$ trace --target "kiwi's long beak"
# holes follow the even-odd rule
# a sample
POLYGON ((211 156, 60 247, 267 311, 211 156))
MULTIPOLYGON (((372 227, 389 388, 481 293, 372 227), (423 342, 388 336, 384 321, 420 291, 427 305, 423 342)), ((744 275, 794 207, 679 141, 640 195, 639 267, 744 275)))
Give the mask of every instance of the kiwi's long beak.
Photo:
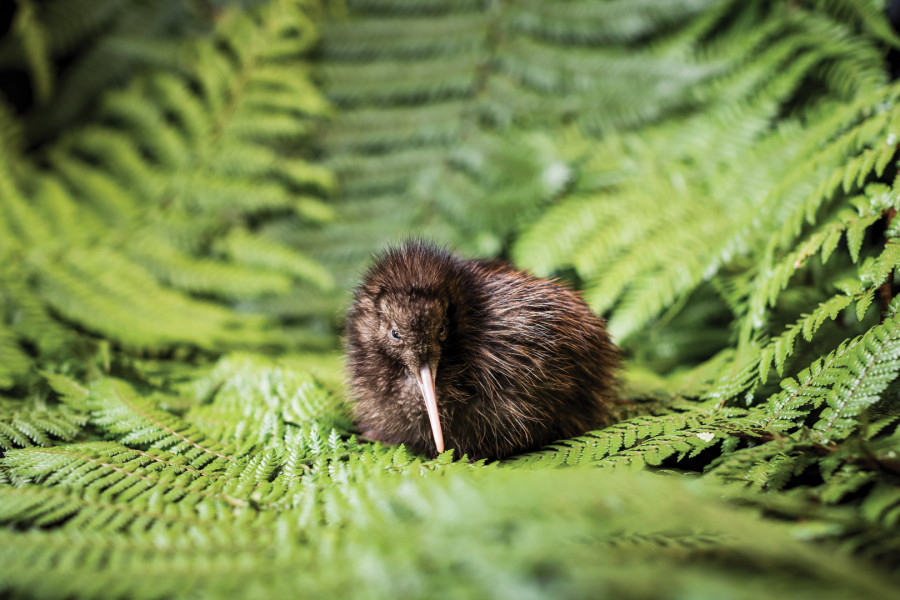
POLYGON ((434 439, 438 453, 444 452, 444 444, 437 406, 434 380, 434 376, 427 361, 424 361, 417 374, 417 380, 426 405, 434 439))

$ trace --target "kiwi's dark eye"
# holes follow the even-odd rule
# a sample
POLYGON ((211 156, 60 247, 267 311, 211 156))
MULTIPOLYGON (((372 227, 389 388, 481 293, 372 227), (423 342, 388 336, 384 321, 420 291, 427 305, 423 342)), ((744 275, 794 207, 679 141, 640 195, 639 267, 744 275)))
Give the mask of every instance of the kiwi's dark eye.
POLYGON ((445 333, 446 329, 444 325, 441 325, 438 330, 438 334, 441 335, 442 335, 445 333))
POLYGON ((393 329, 390 332, 390 334, 391 338, 398 341, 402 340, 402 338, 397 330, 393 329))

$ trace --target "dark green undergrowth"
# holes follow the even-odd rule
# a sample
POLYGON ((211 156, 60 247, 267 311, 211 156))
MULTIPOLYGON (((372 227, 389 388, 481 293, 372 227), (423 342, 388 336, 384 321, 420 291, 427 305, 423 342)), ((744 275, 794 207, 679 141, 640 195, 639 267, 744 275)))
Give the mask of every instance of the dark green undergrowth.
POLYGON ((879 3, 871 0, 609 2, 399 0, 192 2, 18 0, 0 37, 0 416, 0 595, 16 598, 346 598, 760 598, 893 598, 900 564, 900 302, 893 293, 900 250, 897 174, 900 85, 891 81, 888 54, 900 44, 879 3), (562 277, 604 317, 625 354, 619 423, 491 464, 445 454, 433 460, 355 437, 338 336, 349 290, 371 253, 409 234, 428 236, 474 256, 505 258, 540 275, 562 277))

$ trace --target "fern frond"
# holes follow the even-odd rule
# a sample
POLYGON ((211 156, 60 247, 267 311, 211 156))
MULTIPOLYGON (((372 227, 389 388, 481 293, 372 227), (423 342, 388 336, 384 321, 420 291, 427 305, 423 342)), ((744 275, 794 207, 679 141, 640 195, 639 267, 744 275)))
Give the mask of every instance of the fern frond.
POLYGON ((1 402, 0 407, 0 450, 4 451, 31 446, 51 446, 60 441, 70 441, 80 434, 87 419, 85 415, 64 408, 46 408, 32 403, 16 402, 1 402))
MULTIPOLYGON (((738 47, 755 49, 747 61, 730 63, 722 75, 699 87, 708 108, 723 121, 706 117, 643 128, 637 136, 609 136, 608 149, 597 143, 596 160, 588 165, 596 175, 598 191, 568 198, 519 238, 514 253, 522 263, 544 273, 572 266, 587 284, 586 296, 598 311, 612 310, 610 327, 621 339, 653 322, 665 307, 684 306, 687 295, 738 257, 751 255, 768 241, 768 227, 799 227, 798 215, 812 219, 808 182, 838 168, 841 180, 853 181, 853 190, 882 175, 895 149, 877 141, 887 139, 893 118, 879 106, 897 94, 880 84, 883 80, 871 46, 829 18, 813 13, 801 23, 785 13, 784 20, 769 18, 760 27, 710 44, 695 60, 710 61, 717 56, 732 58, 731 51, 738 47), (834 114, 826 113, 832 102, 811 103, 807 110, 821 118, 804 127, 782 122, 773 128, 779 106, 795 95, 804 77, 817 77, 838 96, 854 98, 834 114), (858 87, 845 86, 851 64, 864 65, 858 87), (689 184, 682 164, 672 156, 685 160, 694 180, 689 184), (802 167, 787 169, 787 163, 803 160, 802 167), (744 127, 735 133, 735 111, 744 127), (844 54, 836 49, 842 44, 848 45, 844 54), (856 156, 860 159, 850 165, 847 159, 856 156), (672 229, 671 221, 685 225, 672 229)), ((817 235, 805 239, 792 254, 772 260, 752 283, 751 298, 736 305, 740 315, 751 306, 740 337, 746 342, 763 322, 763 299, 773 304, 792 275, 820 250, 826 260, 840 241, 839 225, 830 220, 817 235)), ((873 206, 861 206, 856 216, 843 215, 852 244, 879 219, 880 211, 873 206)), ((816 196, 824 201, 830 195, 823 192, 816 196)))
POLYGON ((262 454, 236 468, 223 471, 210 464, 198 470, 182 458, 165 452, 142 452, 109 443, 94 443, 34 451, 15 451, 8 453, 3 462, 17 487, 0 489, 6 508, 2 516, 4 521, 32 523, 38 526, 57 526, 63 521, 63 527, 71 530, 126 531, 132 532, 198 529, 212 531, 217 522, 238 508, 245 509, 241 521, 253 523, 255 515, 250 498, 269 499, 271 471, 274 466, 270 455, 262 454))
POLYGON ((228 262, 211 259, 196 258, 160 238, 157 231, 137 233, 128 250, 130 257, 137 263, 143 266, 159 280, 176 288, 193 292, 220 296, 225 298, 240 299, 252 298, 261 296, 285 294, 290 288, 292 280, 277 273, 257 270, 228 262))
POLYGON ((783 375, 784 363, 793 352, 795 340, 801 335, 807 341, 811 341, 815 333, 827 319, 835 320, 840 313, 852 303, 854 297, 844 294, 839 294, 820 304, 815 310, 808 314, 804 314, 801 318, 763 348, 759 365, 759 377, 762 382, 766 381, 770 368, 774 365, 779 375, 783 375))
POLYGON ((221 306, 191 299, 161 286, 150 274, 118 254, 106 249, 77 250, 73 249, 58 264, 45 260, 35 261, 42 296, 53 308, 74 321, 83 323, 92 329, 135 347, 150 347, 162 343, 188 342, 203 347, 215 347, 219 342, 241 337, 241 329, 264 322, 262 318, 236 315, 221 306), (141 316, 140 322, 133 319, 136 312, 141 316))
POLYGON ((179 419, 170 413, 159 409, 152 400, 138 395, 130 385, 121 380, 103 379, 92 388, 89 404, 92 410, 91 422, 110 436, 115 436, 121 443, 164 449, 186 456, 197 464, 221 466, 230 463, 236 463, 241 454, 240 441, 236 439, 229 449, 216 440, 208 438, 194 425, 179 419))
POLYGON ((816 360, 794 378, 783 379, 781 383, 783 391, 768 398, 763 427, 788 430, 805 421, 812 411, 826 405, 813 425, 823 440, 843 439, 855 431, 859 424, 858 418, 863 410, 880 399, 880 394, 895 377, 900 367, 895 355, 897 351, 895 338, 900 334, 896 321, 893 317, 873 327, 864 335, 844 342, 824 358, 816 360))
MULTIPOLYGON (((332 173, 299 157, 296 144, 329 109, 309 79, 303 57, 317 37, 312 24, 293 2, 285 0, 245 12, 227 10, 211 39, 187 40, 182 51, 185 59, 179 71, 152 70, 133 79, 128 87, 105 94, 96 114, 88 125, 69 132, 46 152, 48 160, 39 167, 8 160, 0 194, 0 210, 24 267, 17 271, 16 305, 28 306, 30 320, 18 320, 3 343, 18 379, 24 374, 21 354, 12 353, 12 340, 34 341, 37 322, 60 320, 81 326, 90 336, 61 335, 71 347, 89 336, 109 338, 129 350, 156 351, 180 343, 207 350, 264 343, 283 346, 302 344, 311 336, 291 335, 291 329, 260 331, 274 322, 261 315, 237 314, 226 302, 292 295, 304 283, 328 291, 332 288, 330 273, 307 255, 275 239, 266 239, 260 229, 273 219, 306 220, 321 224, 331 213, 313 194, 328 195, 335 185, 332 173)), ((38 350, 49 350, 43 336, 38 350)))
MULTIPOLYGON (((6 42, 18 38, 22 54, 27 64, 34 93, 39 103, 43 103, 48 100, 53 90, 54 74, 54 68, 49 56, 50 36, 45 26, 37 17, 37 5, 27 0, 18 4, 11 27, 14 37, 8 38, 6 42)), ((13 53, 11 45, 7 43, 3 49, 8 58, 13 53)))
MULTIPOLYGON (((786 255, 768 270, 765 276, 759 278, 758 297, 764 297, 769 306, 774 306, 781 291, 786 288, 791 277, 806 264, 810 257, 821 253, 822 261, 826 261, 840 241, 842 233, 846 233, 848 252, 855 263, 858 259, 863 236, 867 229, 881 217, 881 213, 869 210, 860 215, 856 215, 841 217, 839 221, 830 223, 821 231, 810 236, 794 250, 786 255)), ((759 302, 752 298, 749 303, 753 306, 759 302)))
POLYGON ((22 9, 14 11, 17 15, 15 33, 0 40, 0 63, 7 69, 28 71, 31 92, 41 99, 26 115, 26 133, 31 143, 42 142, 57 136, 59 132, 85 116, 105 89, 122 83, 145 66, 178 65, 178 42, 180 38, 206 33, 212 24, 211 13, 184 5, 149 5, 139 0, 58 0, 51 2, 18 2, 22 9))
MULTIPOLYGON (((359 206, 374 196, 388 196, 402 210, 385 210, 376 214, 409 215, 399 218, 380 216, 381 237, 395 238, 426 223, 436 236, 464 249, 493 253, 501 247, 505 233, 518 228, 525 219, 509 221, 508 214, 531 214, 542 201, 555 196, 575 179, 571 166, 559 158, 566 154, 551 144, 530 143, 527 133, 510 143, 508 135, 495 136, 495 130, 513 132, 516 123, 536 119, 557 124, 581 111, 587 116, 612 115, 620 95, 606 92, 609 76, 627 78, 632 88, 638 80, 652 88, 655 73, 683 91, 719 68, 712 62, 692 68, 666 64, 650 51, 631 61, 631 54, 602 48, 602 39, 584 39, 583 23, 560 16, 552 35, 531 26, 548 22, 540 5, 530 4, 489 11, 477 4, 421 13, 404 6, 397 14, 379 9, 377 5, 360 5, 353 21, 328 23, 323 31, 324 63, 319 66, 325 93, 345 110, 318 137, 328 161, 345 183, 340 212, 348 217, 345 237, 367 239, 371 220, 361 216, 359 206), (445 43, 449 31, 457 32, 464 23, 467 34, 445 43), (422 210, 409 211, 412 202, 423 199, 429 204, 422 210), (511 112, 511 107, 527 105, 525 98, 535 98, 532 108, 511 112), (350 40, 350 28, 366 33, 350 40), (492 29, 508 33, 500 38, 488 34, 492 29), (406 76, 399 79, 388 74, 402 71, 406 76), (485 124, 481 115, 492 115, 485 124), (501 164, 515 153, 515 160, 501 164)), ((647 31, 666 23, 684 22, 686 13, 655 9, 634 25, 647 31)), ((580 4, 567 7, 567 14, 591 13, 593 19, 606 22, 600 15, 622 14, 624 7, 593 8, 580 4)), ((669 90, 667 94, 648 93, 644 108, 660 102, 682 106, 687 100, 669 90)), ((371 250, 371 245, 350 262, 355 271, 371 250)), ((623 111, 631 110, 640 92, 627 98, 623 111)), ((309 246, 322 256, 321 244, 309 246)))
POLYGON ((844 362, 847 372, 835 384, 825 399, 828 406, 822 412, 817 422, 813 425, 814 429, 820 431, 825 439, 842 439, 851 434, 858 426, 858 418, 865 409, 881 399, 881 394, 900 371, 900 324, 893 318, 889 318, 866 333, 844 362))
POLYGON ((889 108, 897 101, 898 88, 894 85, 881 87, 860 95, 852 102, 842 105, 829 107, 831 114, 816 120, 809 130, 803 145, 798 150, 811 154, 787 174, 774 190, 773 194, 782 194, 791 186, 803 181, 804 196, 798 200, 787 214, 778 234, 772 238, 771 248, 787 246, 800 232, 804 221, 811 221, 820 207, 842 188, 845 193, 862 186, 867 177, 874 171, 876 176, 880 175, 896 152, 891 133, 897 129, 897 116, 889 108))
POLYGON ((893 486, 882 484, 876 486, 872 493, 870 493, 861 508, 861 513, 863 517, 870 521, 889 528, 895 528, 900 522, 900 490, 893 486))
POLYGON ((18 343, 17 338, 12 331, 4 327, 0 321, 0 389, 12 387, 16 380, 27 374, 31 366, 31 362, 30 358, 21 348, 18 343))
POLYGON ((658 465, 669 456, 678 455, 678 460, 695 455, 706 448, 719 444, 727 434, 720 431, 726 415, 713 415, 694 409, 654 416, 640 416, 621 422, 599 431, 592 431, 582 437, 560 443, 548 449, 506 461, 510 466, 534 469, 558 466, 596 463, 602 466, 624 466, 641 467, 645 465, 658 465))
POLYGON ((711 477, 750 486, 756 489, 779 490, 795 477, 799 475, 807 468, 815 463, 815 455, 807 451, 811 448, 811 442, 799 439, 787 438, 768 442, 736 451, 721 457, 712 462, 708 472, 711 477))
POLYGON ((816 7, 835 15, 838 19, 856 24, 867 32, 895 46, 900 45, 900 39, 884 18, 884 6, 879 2, 872 1, 856 2, 848 2, 844 0, 815 0, 811 3, 816 7))
POLYGON ((251 267, 264 268, 289 275, 299 280, 307 282, 326 292, 334 288, 334 281, 332 276, 323 266, 291 248, 283 244, 257 236, 250 235, 246 232, 234 231, 224 241, 225 248, 230 258, 239 264, 251 267))
POLYGON ((15 522, 37 528, 58 526, 63 522, 69 529, 96 530, 125 530, 144 531, 150 522, 157 531, 179 526, 200 529, 209 529, 215 522, 202 519, 195 514, 175 514, 149 508, 143 509, 136 506, 137 502, 119 504, 94 498, 88 499, 71 492, 56 488, 45 488, 29 485, 0 489, 2 504, 0 511, 0 522, 15 522))
MULTIPOLYGON (((279 362, 264 360, 248 355, 234 355, 222 359, 208 375, 194 383, 196 397, 203 399, 214 393, 212 400, 188 410, 185 418, 198 425, 215 439, 223 441, 246 440, 264 447, 274 446, 281 450, 295 427, 304 428, 308 435, 323 435, 335 430, 345 433, 349 430, 350 424, 344 403, 337 397, 329 392, 313 377, 306 372, 293 369, 279 362)), ((297 443, 302 447, 306 444, 301 440, 297 443)))
POLYGON ((835 472, 829 473, 823 484, 815 490, 816 496, 823 502, 827 504, 838 504, 850 495, 860 492, 862 488, 875 482, 877 478, 874 472, 850 467, 845 467, 835 472))

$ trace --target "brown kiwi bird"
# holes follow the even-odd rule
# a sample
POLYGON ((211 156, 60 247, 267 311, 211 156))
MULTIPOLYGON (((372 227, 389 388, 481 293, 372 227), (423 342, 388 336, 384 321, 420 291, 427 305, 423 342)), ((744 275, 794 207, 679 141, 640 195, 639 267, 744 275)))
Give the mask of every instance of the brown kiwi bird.
POLYGON ((356 396, 354 415, 364 437, 393 444, 403 443, 416 452, 435 456, 449 447, 473 459, 496 459, 584 433, 608 420, 619 353, 606 332, 603 320, 592 313, 580 297, 555 281, 539 278, 499 263, 463 259, 428 242, 413 240, 383 252, 375 261, 356 290, 346 325, 346 347, 351 386, 356 396))

